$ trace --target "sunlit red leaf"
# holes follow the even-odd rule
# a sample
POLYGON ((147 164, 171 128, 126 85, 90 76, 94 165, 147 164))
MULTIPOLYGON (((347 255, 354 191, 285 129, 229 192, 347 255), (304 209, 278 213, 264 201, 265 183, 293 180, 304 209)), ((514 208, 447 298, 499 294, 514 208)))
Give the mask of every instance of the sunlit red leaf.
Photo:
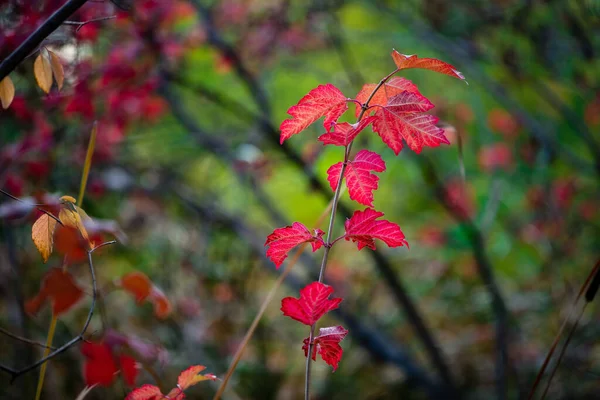
POLYGON ((346 122, 339 124, 335 124, 332 132, 325 133, 318 138, 324 145, 331 144, 339 146, 346 146, 352 142, 358 134, 374 120, 374 117, 369 117, 361 119, 361 121, 355 124, 351 124, 346 122))
POLYGON ((178 386, 181 390, 185 390, 194 385, 200 382, 207 380, 217 380, 216 376, 212 374, 208 374, 200 375, 200 371, 201 372, 207 368, 201 365, 195 365, 197 366, 192 366, 185 370, 181 372, 178 378, 178 386))
POLYGON ((365 247, 375 250, 375 246, 374 239, 380 239, 390 247, 409 246, 403 233, 398 225, 385 220, 376 220, 385 214, 368 208, 363 211, 356 210, 351 218, 346 220, 345 225, 346 232, 345 239, 357 242, 359 250, 365 247))
POLYGON ((160 400, 164 398, 164 396, 158 387, 153 385, 148 384, 144 384, 144 385, 134 390, 128 394, 125 400, 160 400))
POLYGON ((388 99, 388 102, 386 108, 396 113, 406 113, 425 112, 435 107, 424 95, 404 91, 388 99))
MULTIPOLYGON (((348 331, 341 326, 333 327, 320 328, 319 335, 314 338, 311 358, 316 361, 316 356, 317 352, 321 355, 322 359, 329 365, 333 367, 333 373, 337 368, 343 354, 343 350, 339 344, 342 339, 347 335, 348 331)), ((303 342, 304 343, 303 348, 306 357, 308 355, 309 343, 309 338, 305 338, 303 342)))
POLYGON ((321 85, 312 90, 295 105, 288 109, 288 113, 292 118, 283 121, 280 127, 281 132, 280 143, 299 133, 311 124, 325 115, 324 126, 327 131, 331 128, 331 124, 337 120, 347 109, 346 98, 341 91, 331 84, 321 85))
POLYGON ((455 67, 450 64, 434 58, 420 58, 415 55, 407 55, 401 54, 395 50, 393 50, 391 55, 398 69, 402 69, 417 68, 430 70, 451 76, 463 80, 465 79, 461 72, 457 71, 455 67))
POLYGON ((265 244, 268 248, 266 253, 267 257, 273 261, 278 269, 287 257, 287 253, 293 248, 298 245, 305 242, 311 243, 314 252, 324 244, 322 238, 324 233, 321 229, 316 229, 313 234, 302 224, 298 222, 294 222, 291 226, 275 229, 267 238, 265 244))
POLYGON ((110 386, 113 382, 119 369, 118 368, 110 348, 106 343, 95 343, 84 341, 80 350, 86 359, 84 366, 84 378, 87 386, 97 385, 106 386, 110 386))
POLYGON ((392 108, 385 107, 379 109, 375 115, 377 118, 373 123, 373 129, 394 152, 397 156, 403 147, 403 139, 414 152, 419 154, 424 146, 437 147, 442 143, 449 144, 449 142, 444 135, 444 130, 436 126, 438 118, 434 116, 426 114, 404 113, 398 112, 392 108))
MULTIPOLYGON (((421 95, 416 85, 409 80, 401 77, 393 77, 382 85, 370 100, 369 105, 370 106, 376 105, 385 106, 390 98, 406 91, 412 93, 421 95)), ((365 84, 361 90, 356 96, 356 100, 363 104, 364 104, 377 86, 376 84, 365 84)), ((361 107, 357 106, 355 113, 357 117, 360 113, 361 107)))
MULTIPOLYGON (((344 175, 348 189, 349 195, 351 199, 367 206, 372 206, 373 198, 373 191, 377 189, 379 178, 370 171, 382 172, 385 171, 385 163, 379 154, 366 150, 361 150, 356 155, 353 161, 348 162, 344 175)), ((342 166, 341 162, 334 165, 328 169, 328 180, 333 190, 336 191, 342 166)))
POLYGON ((54 233, 58 222, 47 214, 43 214, 37 219, 32 228, 32 240, 40 253, 45 264, 52 252, 54 240, 54 233))
POLYGON ((52 69, 51 64, 47 57, 44 56, 40 50, 40 52, 34 62, 34 75, 39 87, 46 93, 49 93, 50 89, 52 85, 52 69))
POLYGON ((2 105, 3 109, 7 109, 11 104, 14 98, 15 93, 15 89, 12 81, 10 77, 6 76, 0 83, 0 101, 2 105))
POLYGON ((282 305, 281 309, 284 315, 292 318, 302 323, 310 326, 320 319, 326 313, 337 308, 342 300, 341 298, 337 298, 329 299, 329 297, 334 291, 332 287, 319 282, 313 282, 300 290, 300 296, 298 299, 291 297, 282 298, 282 305))
POLYGON ((36 314, 47 299, 51 301, 53 315, 57 316, 66 312, 81 299, 83 292, 76 284, 71 274, 59 268, 52 268, 46 274, 43 279, 40 291, 34 298, 26 302, 25 307, 26 311, 31 314, 36 314))

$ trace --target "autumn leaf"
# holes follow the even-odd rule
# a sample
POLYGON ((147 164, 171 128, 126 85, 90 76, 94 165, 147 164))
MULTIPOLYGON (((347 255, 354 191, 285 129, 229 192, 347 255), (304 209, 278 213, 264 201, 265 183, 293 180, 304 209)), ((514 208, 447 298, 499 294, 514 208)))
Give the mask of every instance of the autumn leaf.
POLYGON ((345 225, 346 232, 344 236, 346 240, 351 240, 358 243, 358 250, 367 247, 375 251, 375 246, 374 239, 380 239, 390 247, 409 246, 399 226, 386 220, 376 220, 380 217, 384 215, 384 213, 376 211, 370 208, 368 208, 363 211, 356 210, 351 218, 346 220, 345 225))
POLYGON ((185 390, 192 386, 193 386, 200 382, 207 380, 216 380, 217 378, 215 375, 211 374, 200 375, 200 371, 201 372, 207 368, 201 365, 195 365, 197 366, 192 366, 185 370, 179 375, 177 383, 178 386, 181 390, 185 390))
POLYGON ((81 299, 83 292, 77 285, 71 274, 59 268, 52 268, 46 274, 43 279, 39 293, 33 298, 26 302, 25 307, 26 311, 30 314, 36 314, 46 301, 50 300, 52 307, 52 312, 55 317, 65 313, 81 299))
POLYGON ((314 235, 302 224, 298 222, 294 222, 291 226, 275 229, 267 238, 265 244, 268 248, 266 254, 269 259, 274 262, 278 269, 287 257, 287 253, 293 248, 301 243, 308 242, 312 245, 313 252, 320 248, 324 243, 322 239, 324 232, 319 229, 314 230, 314 235))
POLYGON ((163 395, 159 388, 153 385, 146 384, 134 390, 128 394, 125 400, 158 400, 162 399, 181 400, 185 398, 184 391, 190 387, 202 381, 211 380, 217 380, 218 378, 212 374, 199 375, 206 367, 199 365, 192 366, 182 372, 179 376, 177 386, 171 390, 167 396, 163 395))
POLYGON ((39 87, 46 93, 49 93, 50 89, 52 85, 52 67, 50 62, 47 57, 44 56, 41 50, 34 62, 34 75, 39 87))
MULTIPOLYGON (((314 338, 311 358, 316 361, 316 356, 317 352, 321 355, 322 359, 329 365, 333 367, 333 372, 335 372, 343 355, 343 350, 339 344, 349 332, 341 326, 336 327, 332 327, 320 328, 319 335, 314 338)), ((305 353, 305 356, 308 356, 309 344, 309 338, 305 338, 303 342, 303 349, 305 353)))
POLYGON ((164 396, 159 388, 156 386, 148 384, 145 384, 138 388, 137 388, 128 394, 125 400, 160 400, 164 398, 164 396))
POLYGON ((130 356, 123 354, 119 356, 120 369, 124 379, 125 383, 129 386, 134 386, 138 375, 139 371, 136 360, 130 356))
POLYGON ((86 359, 84 363, 84 379, 87 386, 97 385, 106 386, 110 386, 114 381, 119 370, 117 366, 110 347, 105 343, 96 343, 84 341, 81 347, 81 351, 86 359))
POLYGON ((373 129, 390 148, 391 148, 397 156, 403 148, 403 140, 407 143, 410 148, 418 154, 424 146, 437 147, 442 143, 450 144, 444 134, 444 130, 436 126, 439 118, 427 114, 398 112, 394 107, 383 107, 378 110, 375 115, 377 118, 373 123, 373 129))
POLYGON ((3 109, 7 109, 10 105, 14 99, 15 89, 12 81, 10 77, 6 76, 0 83, 0 101, 2 105, 3 109))
POLYGON ((54 235, 57 223, 55 219, 44 213, 35 222, 32 227, 32 239, 42 258, 45 264, 53 251, 54 235))
POLYGON ((420 58, 415 55, 405 55, 393 50, 391 55, 396 65, 399 70, 413 68, 425 69, 441 73, 463 80, 466 79, 461 72, 460 72, 452 65, 437 59, 431 58, 420 58))
POLYGON ((57 84, 58 89, 61 90, 63 85, 64 79, 64 72, 63 67, 58 56, 52 51, 48 50, 48 53, 50 57, 50 62, 52 73, 57 84))
POLYGON ((156 317, 163 319, 169 316, 172 310, 172 307, 170 302, 163 292, 151 282, 147 275, 139 271, 133 271, 122 276, 121 279, 116 281, 115 285, 132 294, 136 300, 137 303, 140 304, 145 301, 150 301, 153 305, 156 317))
MULTIPOLYGON (((350 198, 364 205, 372 206, 373 198, 373 191, 378 188, 378 177, 370 171, 383 172, 386 168, 385 163, 379 154, 366 150, 361 150, 356 155, 354 159, 347 164, 344 175, 350 198)), ((340 162, 331 166, 327 172, 330 185, 332 190, 336 190, 343 163, 340 162)))
POLYGON ((296 104, 288 109, 288 113, 292 118, 283 121, 280 127, 281 134, 280 139, 281 144, 292 136, 299 133, 311 124, 325 115, 324 128, 329 131, 333 122, 335 122, 347 109, 347 99, 340 90, 331 84, 325 84, 313 89, 296 104))
POLYGON ((312 282, 300 290, 300 296, 298 299, 291 297, 282 298, 282 305, 281 310, 285 316, 289 316, 293 319, 310 326, 320 319, 326 313, 337 308, 342 300, 341 298, 337 298, 329 299, 329 297, 334 291, 332 287, 319 282, 312 282))
POLYGON ((354 125, 346 122, 339 124, 335 124, 333 132, 328 132, 322 135, 317 138, 325 145, 330 144, 340 146, 346 146, 350 144, 362 130, 368 126, 376 118, 372 117, 362 118, 362 120, 354 125))
MULTIPOLYGON (((418 87, 409 80, 402 77, 393 77, 383 84, 375 93, 369 102, 369 106, 378 105, 383 106, 387 105, 390 98, 404 92, 414 93, 420 95, 418 87)), ((377 84, 365 84, 361 90, 356 96, 356 100, 362 104, 364 104, 377 86, 377 84)), ((355 112, 357 118, 362 108, 357 105, 355 112)))

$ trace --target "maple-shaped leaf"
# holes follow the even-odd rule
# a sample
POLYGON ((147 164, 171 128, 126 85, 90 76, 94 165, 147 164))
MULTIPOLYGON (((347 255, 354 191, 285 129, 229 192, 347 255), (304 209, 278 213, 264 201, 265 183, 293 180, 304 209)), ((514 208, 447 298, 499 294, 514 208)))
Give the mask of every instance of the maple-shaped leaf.
POLYGON ((386 220, 376 220, 385 214, 368 208, 363 211, 358 210, 354 212, 351 218, 347 219, 345 223, 346 232, 344 236, 346 240, 350 240, 357 242, 358 250, 367 247, 375 251, 375 246, 374 239, 380 239, 390 247, 409 246, 403 233, 398 225, 386 220))
POLYGON ((140 387, 135 389, 126 396, 125 400, 160 400, 164 398, 164 396, 161 391, 159 387, 149 384, 145 384, 140 387))
MULTIPOLYGON (((346 167, 344 175, 348 189, 349 195, 351 199, 367 206, 372 206, 373 198, 373 191, 377 189, 379 178, 370 171, 383 172, 386 168, 385 163, 379 154, 366 150, 361 150, 356 155, 353 161, 349 161, 346 167)), ((330 167, 327 172, 328 176, 328 180, 333 190, 336 191, 342 167, 342 161, 330 167)))
POLYGON ((342 300, 341 298, 328 299, 333 292, 333 288, 320 282, 312 282, 300 290, 300 296, 298 299, 291 297, 282 298, 282 305, 281 310, 285 316, 288 316, 302 323, 310 326, 320 319, 326 313, 337 308, 342 300))
MULTIPOLYGON (((409 80, 402 77, 392 77, 377 90, 369 102, 369 106, 379 105, 384 106, 388 104, 388 100, 393 97, 404 92, 414 93, 420 95, 420 93, 416 85, 409 80)), ((357 95, 356 100, 362 104, 366 102, 377 86, 377 84, 365 84, 357 95)), ((354 114, 358 117, 362 108, 357 106, 354 114)))
POLYGON ((437 147, 442 143, 450 144, 444 134, 444 130, 436 126, 439 118, 427 114, 398 112, 395 107, 382 107, 374 114, 377 118, 373 123, 373 129, 390 148, 391 148, 397 156, 403 147, 403 139, 414 152, 419 154, 424 146, 437 147))
POLYGON ((130 293, 134 296, 137 303, 140 304, 145 301, 150 301, 153 305, 155 314, 158 318, 163 319, 167 317, 171 313, 172 309, 171 303, 162 291, 155 285, 152 282, 147 275, 139 271, 134 271, 124 275, 119 279, 115 280, 115 285, 130 293))
POLYGON ((84 363, 84 379, 87 386, 97 385, 106 386, 110 386, 114 381, 119 370, 114 358, 110 347, 105 343, 96 343, 85 341, 81 347, 81 351, 86 359, 84 363))
POLYGON ((287 257, 287 253, 296 246, 302 243, 307 242, 311 243, 313 252, 320 248, 324 243, 322 237, 324 233, 321 229, 315 229, 312 235, 306 226, 298 222, 294 222, 291 226, 275 229, 267 238, 265 244, 268 248, 266 253, 267 257, 274 262, 278 269, 287 257))
POLYGON ((32 229, 32 239, 34 243, 41 255, 45 264, 53 251, 54 233, 58 222, 47 214, 43 214, 34 222, 32 229))
MULTIPOLYGON (((321 355, 322 359, 329 365, 333 367, 333 372, 335 372, 343 355, 343 350, 339 344, 342 339, 347 335, 348 331, 341 326, 332 327, 320 328, 319 335, 314 338, 311 358, 316 361, 316 356, 317 352, 321 355)), ((306 357, 308 356, 309 344, 309 338, 305 338, 303 342, 303 349, 306 357)))
POLYGON ((70 273, 59 268, 52 268, 46 274, 43 279, 39 293, 33 298, 26 302, 25 307, 26 311, 31 314, 36 314, 46 301, 50 300, 52 307, 52 312, 55 317, 66 312, 81 299, 83 292, 77 285, 74 279, 70 273))
POLYGON ((391 55, 398 69, 402 69, 417 68, 430 70, 451 76, 463 80, 465 79, 462 73, 457 70, 453 65, 434 58, 420 58, 415 55, 405 55, 393 50, 391 55))
POLYGON ((195 365, 197 366, 192 366, 185 370, 180 373, 177 383, 179 388, 182 390, 185 390, 190 387, 200 382, 207 380, 215 380, 218 378, 213 374, 206 374, 202 375, 199 373, 206 369, 206 367, 201 365, 195 365))
POLYGON ((362 118, 362 120, 354 125, 346 122, 339 124, 335 124, 333 132, 328 132, 322 135, 317 139, 325 144, 323 145, 331 144, 339 146, 348 146, 362 130, 368 126, 376 118, 372 117, 362 118))
POLYGON ((288 119, 283 121, 280 127, 281 134, 280 139, 281 144, 292 136, 299 133, 311 124, 325 115, 324 127, 328 132, 331 127, 332 123, 338 119, 347 109, 347 99, 340 90, 330 83, 325 85, 320 85, 316 88, 312 90, 295 105, 289 108, 287 113, 294 118, 288 119))

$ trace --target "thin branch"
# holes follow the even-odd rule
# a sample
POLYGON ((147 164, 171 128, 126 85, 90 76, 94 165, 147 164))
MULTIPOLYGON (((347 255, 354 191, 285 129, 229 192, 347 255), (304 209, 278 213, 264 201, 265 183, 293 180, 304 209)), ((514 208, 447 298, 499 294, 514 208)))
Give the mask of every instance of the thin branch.
POLYGON ((18 66, 29 54, 36 50, 43 41, 53 32, 57 29, 72 15, 89 0, 69 0, 55 12, 41 25, 16 49, 6 58, 0 64, 0 81, 2 80, 18 66))
POLYGON ((84 26, 90 23, 92 23, 104 21, 114 19, 116 18, 116 14, 111 16, 101 17, 92 19, 85 21, 64 21, 63 25, 72 25, 77 26, 75 32, 77 32, 84 26))
POLYGON ((97 291, 97 287, 95 271, 92 258, 92 253, 97 249, 110 244, 116 243, 116 241, 112 241, 103 243, 87 252, 88 254, 88 261, 92 284, 92 299, 86 320, 79 334, 63 345, 56 349, 46 356, 31 364, 23 368, 17 370, 0 364, 0 370, 4 371, 11 375, 11 383, 20 376, 40 366, 49 360, 64 352, 79 342, 82 341, 90 323, 93 315, 96 301, 97 291))
POLYGON ((53 350, 57 349, 56 348, 51 346, 47 346, 44 344, 40 342, 26 338, 23 337, 15 334, 5 329, 0 327, 0 333, 1 333, 14 339, 28 344, 38 346, 44 348, 49 348, 53 350))

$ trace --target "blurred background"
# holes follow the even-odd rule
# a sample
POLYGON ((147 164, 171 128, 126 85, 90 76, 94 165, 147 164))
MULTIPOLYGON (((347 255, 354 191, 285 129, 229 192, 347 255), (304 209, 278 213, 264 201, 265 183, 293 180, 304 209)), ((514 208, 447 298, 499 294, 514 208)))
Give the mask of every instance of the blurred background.
MULTIPOLYGON (((331 83, 353 98, 364 84, 377 82, 394 69, 390 50, 448 61, 465 74, 467 83, 425 70, 402 71, 433 103, 451 144, 413 154, 407 147, 396 157, 369 128, 360 134, 356 148, 380 152, 387 165, 375 194, 375 208, 400 225, 411 247, 357 251, 354 243, 341 242, 333 249, 325 280, 344 301, 339 312, 326 315, 324 325, 344 325, 351 332, 342 343, 344 356, 336 372, 319 360, 312 369, 314 399, 525 398, 562 322, 600 254, 600 0, 420 0, 394 1, 179 0, 89 1, 42 44, 59 56, 65 72, 64 88, 45 94, 37 86, 33 72, 34 53, 10 75, 17 91, 11 107, 0 112, 0 188, 30 203, 0 197, 0 328, 44 343, 51 315, 48 306, 35 315, 26 314, 23 303, 37 294, 47 268, 61 266, 60 254, 43 263, 31 240, 31 226, 39 214, 29 203, 55 204, 58 196, 77 196, 93 120, 98 122, 95 152, 82 208, 102 226, 96 232, 99 241, 116 238, 120 242, 94 254, 102 301, 88 331, 96 342, 107 336, 127 341, 144 368, 135 382, 173 387, 180 371, 195 363, 207 366, 207 370, 222 378, 259 307, 280 273, 265 256, 264 240, 273 229, 298 221, 314 227, 333 195, 326 180, 326 169, 343 158, 342 150, 315 140, 323 132, 319 123, 280 146, 278 128, 288 108, 319 84, 331 83), (114 289, 121 277, 134 271, 143 271, 171 302, 171 313, 156 316, 149 301, 138 305, 130 294, 114 289)), ((303 255, 270 304, 228 386, 223 399, 302 399, 305 359, 301 347, 308 329, 281 315, 280 298, 294 295, 318 273, 319 253, 303 255)), ((596 399, 600 389, 600 312, 597 299, 585 310, 548 393, 547 399, 596 399)), ((5 1, 0 5, 0 58, 4 58, 65 1, 5 1)), ((81 349, 77 345, 49 363, 43 399, 72 399, 85 387, 81 349)), ((54 341, 57 346, 76 336, 88 312, 91 288, 84 260, 69 267, 87 295, 59 320, 54 341)), ((2 334, 0 363, 10 367, 25 366, 41 356, 43 350, 2 334)), ((10 375, 0 374, 0 399, 34 398, 37 369, 10 383, 10 375)), ((130 389, 119 377, 111 386, 93 388, 87 399, 122 399, 130 389)), ((189 399, 211 399, 219 381, 203 383, 189 390, 189 399)), ((360 206, 343 196, 335 232, 342 232, 344 218, 360 206)))

